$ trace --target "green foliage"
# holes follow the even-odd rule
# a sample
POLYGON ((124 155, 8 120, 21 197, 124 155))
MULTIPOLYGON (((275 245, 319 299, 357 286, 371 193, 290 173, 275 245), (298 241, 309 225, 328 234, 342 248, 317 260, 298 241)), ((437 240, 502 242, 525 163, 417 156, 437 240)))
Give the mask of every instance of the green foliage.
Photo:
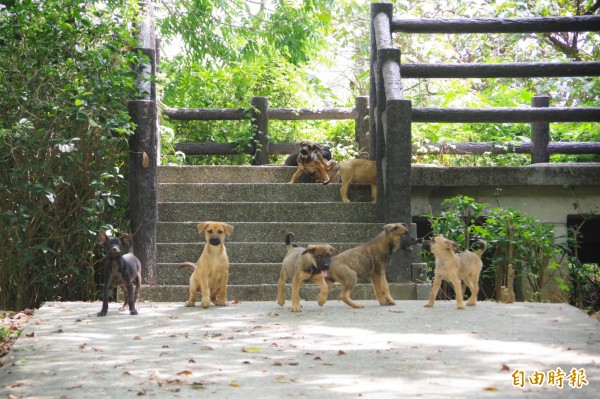
MULTIPOLYGON (((554 232, 552 227, 513 209, 493 208, 489 209, 487 204, 478 203, 471 197, 460 195, 443 201, 444 210, 437 217, 432 214, 425 215, 430 221, 434 235, 440 234, 458 243, 461 251, 467 250, 474 238, 481 238, 489 243, 488 258, 496 280, 495 295, 499 299, 500 287, 506 284, 508 265, 512 265, 517 275, 528 279, 530 293, 529 300, 537 301, 541 300, 541 291, 560 265, 556 261, 564 255, 562 249, 555 244, 554 232)), ((425 253, 425 258, 431 260, 431 256, 425 253)))
POLYGON ((131 66, 140 57, 129 51, 136 43, 131 31, 131 24, 137 14, 137 2, 93 2, 77 0, 36 2, 21 1, 0 7, 0 79, 0 165, 3 171, 0 178, 0 308, 20 309, 37 306, 45 300, 93 299, 96 292, 95 277, 97 257, 96 230, 105 225, 125 226, 123 219, 127 198, 123 171, 127 156, 126 136, 132 132, 126 105, 136 94, 131 66))

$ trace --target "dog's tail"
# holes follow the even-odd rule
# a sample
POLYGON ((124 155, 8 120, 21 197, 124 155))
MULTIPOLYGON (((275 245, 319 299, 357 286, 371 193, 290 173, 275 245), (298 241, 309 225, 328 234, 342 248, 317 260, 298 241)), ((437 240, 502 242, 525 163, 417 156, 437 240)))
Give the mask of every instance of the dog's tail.
POLYGON ((487 241, 481 239, 476 242, 477 243, 481 245, 481 249, 474 253, 481 258, 482 255, 486 250, 488 246, 487 241))
POLYGON ((196 266, 197 265, 191 262, 184 262, 180 264, 179 269, 184 268, 190 268, 191 270, 195 270, 196 266))
POLYGON ((292 237, 295 237, 294 233, 289 232, 286 234, 285 241, 286 247, 288 252, 294 248, 299 246, 296 244, 292 244, 291 241, 292 237))

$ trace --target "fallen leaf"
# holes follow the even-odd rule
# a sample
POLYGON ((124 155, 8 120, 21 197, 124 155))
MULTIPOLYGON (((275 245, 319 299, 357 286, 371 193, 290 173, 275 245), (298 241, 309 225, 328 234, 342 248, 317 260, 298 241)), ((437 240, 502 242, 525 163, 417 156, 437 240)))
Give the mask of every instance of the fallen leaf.
POLYGON ((122 375, 127 376, 131 376, 131 373, 128 371, 124 371, 122 374, 122 375))
POLYGON ((244 347, 243 349, 242 347, 242 352, 251 353, 257 353, 261 352, 261 349, 257 347, 244 347))
POLYGON ((296 361, 292 361, 287 364, 294 366, 295 366, 299 364, 300 363, 296 361))
POLYGON ((276 361, 272 364, 275 366, 282 366, 283 364, 283 363, 279 361, 276 361))
POLYGON ((343 351, 343 350, 339 350, 338 352, 338 356, 342 356, 347 354, 343 351))
POLYGON ((189 363, 195 363, 197 362, 193 359, 189 359, 188 362, 189 363))
POLYGON ((203 347, 202 345, 200 349, 204 351, 208 351, 215 350, 210 346, 204 345, 203 347))
POLYGON ((188 370, 183 370, 185 371, 182 371, 176 374, 179 375, 184 375, 186 376, 194 374, 192 372, 188 370))
POLYGON ((495 387, 491 387, 490 385, 490 387, 486 387, 485 386, 484 391, 497 391, 499 390, 495 387))
POLYGON ((148 167, 150 164, 150 159, 147 153, 145 152, 143 152, 142 159, 142 165, 144 169, 148 167))
POLYGON ((286 380, 286 376, 282 375, 278 375, 280 376, 276 376, 275 379, 277 381, 284 381, 286 380))
POLYGON ((132 339, 135 340, 142 340, 142 337, 140 336, 136 336, 132 339))
POLYGON ((317 356, 312 360, 322 360, 321 357, 317 356))
POLYGON ((501 367, 501 369, 499 370, 504 371, 510 371, 510 369, 508 365, 504 364, 502 364, 501 367))
POLYGON ((242 386, 237 382, 238 381, 233 380, 232 379, 229 383, 229 386, 238 388, 242 386))

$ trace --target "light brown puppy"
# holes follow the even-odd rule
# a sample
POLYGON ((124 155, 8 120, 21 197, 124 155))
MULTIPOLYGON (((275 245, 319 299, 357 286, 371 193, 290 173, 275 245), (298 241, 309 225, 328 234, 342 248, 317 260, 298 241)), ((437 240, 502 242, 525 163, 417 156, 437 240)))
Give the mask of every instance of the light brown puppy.
POLYGON ((185 305, 191 307, 195 306, 196 294, 199 290, 201 293, 201 305, 204 309, 210 306, 211 300, 215 305, 222 306, 227 306, 227 290, 229 261, 224 243, 225 236, 231 235, 233 231, 233 226, 225 223, 208 221, 200 223, 197 227, 200 234, 204 233, 206 241, 203 251, 198 260, 196 265, 190 262, 181 263, 180 268, 185 267, 191 267, 194 271, 190 277, 189 298, 185 305))
POLYGON ((464 280, 466 285, 470 289, 471 295, 467 302, 467 306, 475 306, 477 301, 477 295, 479 290, 479 286, 478 282, 482 266, 481 256, 487 248, 487 242, 483 240, 478 241, 482 247, 479 251, 475 252, 466 251, 459 253, 453 252, 459 247, 457 243, 442 236, 438 235, 429 240, 423 241, 422 248, 431 251, 435 256, 435 275, 428 303, 424 307, 433 307, 437 293, 443 280, 449 281, 452 285, 456 294, 457 306, 458 309, 464 309, 463 294, 460 280, 464 280))
POLYGON ((308 140, 299 141, 300 150, 297 159, 297 163, 298 167, 296 171, 293 175, 289 183, 294 183, 305 172, 313 181, 325 184, 329 183, 334 172, 334 169, 337 164, 337 162, 333 160, 327 161, 323 158, 321 149, 319 146, 308 140))
POLYGON ((396 305, 390 294, 385 272, 390 260, 392 253, 401 248, 407 250, 418 241, 410 235, 408 224, 400 223, 383 225, 383 231, 370 241, 336 255, 333 259, 327 278, 329 287, 335 282, 339 282, 342 286, 340 299, 350 306, 356 308, 361 308, 365 306, 350 299, 350 293, 357 282, 358 277, 370 277, 377 299, 381 305, 396 305))
POLYGON ((341 198, 343 202, 350 202, 347 195, 349 185, 353 182, 371 185, 371 201, 376 203, 377 193, 377 170, 375 161, 364 159, 353 159, 340 162, 335 169, 334 175, 331 180, 336 181, 337 177, 341 177, 342 184, 340 190, 341 198))
POLYGON ((320 292, 318 303, 321 307, 327 301, 328 291, 328 287, 324 279, 327 275, 330 267, 332 255, 335 253, 335 249, 330 245, 325 244, 309 245, 305 248, 291 244, 291 237, 293 237, 293 233, 286 234, 286 246, 288 251, 282 263, 282 267, 278 284, 278 288, 277 303, 282 307, 285 302, 285 283, 292 277, 292 290, 291 297, 292 305, 291 312, 301 312, 300 297, 300 289, 306 281, 311 280, 320 287, 320 292))

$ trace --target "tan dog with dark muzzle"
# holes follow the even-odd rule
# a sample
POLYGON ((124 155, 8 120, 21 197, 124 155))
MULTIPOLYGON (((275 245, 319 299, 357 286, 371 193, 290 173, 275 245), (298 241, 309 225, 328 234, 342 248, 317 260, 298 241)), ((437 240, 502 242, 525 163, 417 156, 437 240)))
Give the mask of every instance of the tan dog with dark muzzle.
POLYGON ((190 277, 189 298, 185 305, 191 307, 195 306, 197 292, 201 291, 201 305, 204 309, 210 306, 211 301, 218 306, 227 306, 227 290, 229 261, 224 243, 225 236, 231 235, 233 231, 233 226, 225 223, 208 221, 198 224, 198 230, 200 234, 204 233, 206 241, 203 251, 195 266, 192 262, 184 262, 179 267, 191 267, 194 271, 190 277))
POLYGON ((292 305, 291 312, 301 312, 300 297, 300 290, 305 282, 312 279, 320 288, 320 292, 318 303, 321 307, 327 301, 328 291, 328 286, 324 279, 327 275, 330 267, 332 255, 335 253, 335 249, 330 245, 325 244, 313 245, 309 245, 305 248, 290 243, 294 233, 287 233, 285 240, 286 246, 288 251, 282 263, 282 267, 278 284, 278 288, 277 303, 282 307, 285 302, 285 285, 291 276, 292 280, 292 291, 291 295, 292 305))
POLYGON ((410 235, 409 228, 405 223, 395 223, 383 225, 383 231, 370 241, 336 255, 333 259, 328 275, 329 289, 333 282, 339 282, 342 286, 340 299, 350 306, 356 308, 361 308, 365 306, 350 299, 350 293, 357 282, 358 277, 370 277, 377 299, 381 305, 396 305, 391 295, 385 273, 391 258, 392 253, 399 249, 410 250, 410 246, 416 244, 417 240, 410 235))
POLYGON ((293 183, 297 181, 303 173, 306 173, 313 181, 325 184, 329 183, 334 172, 334 168, 338 163, 334 160, 327 161, 323 158, 321 148, 316 144, 308 140, 304 140, 299 143, 300 149, 297 159, 297 171, 293 174, 289 183, 293 183))
POLYGON ((464 280, 471 293, 471 295, 467 302, 467 306, 475 306, 479 289, 478 281, 482 268, 482 264, 481 257, 487 248, 487 242, 483 240, 477 241, 483 246, 480 250, 474 253, 469 251, 458 253, 453 252, 459 247, 457 243, 442 236, 438 235, 429 240, 423 241, 422 248, 431 251, 435 256, 435 275, 428 303, 424 307, 433 307, 437 293, 441 285, 442 280, 449 281, 452 285, 456 294, 457 306, 458 309, 464 309, 463 294, 460 280, 464 280))

